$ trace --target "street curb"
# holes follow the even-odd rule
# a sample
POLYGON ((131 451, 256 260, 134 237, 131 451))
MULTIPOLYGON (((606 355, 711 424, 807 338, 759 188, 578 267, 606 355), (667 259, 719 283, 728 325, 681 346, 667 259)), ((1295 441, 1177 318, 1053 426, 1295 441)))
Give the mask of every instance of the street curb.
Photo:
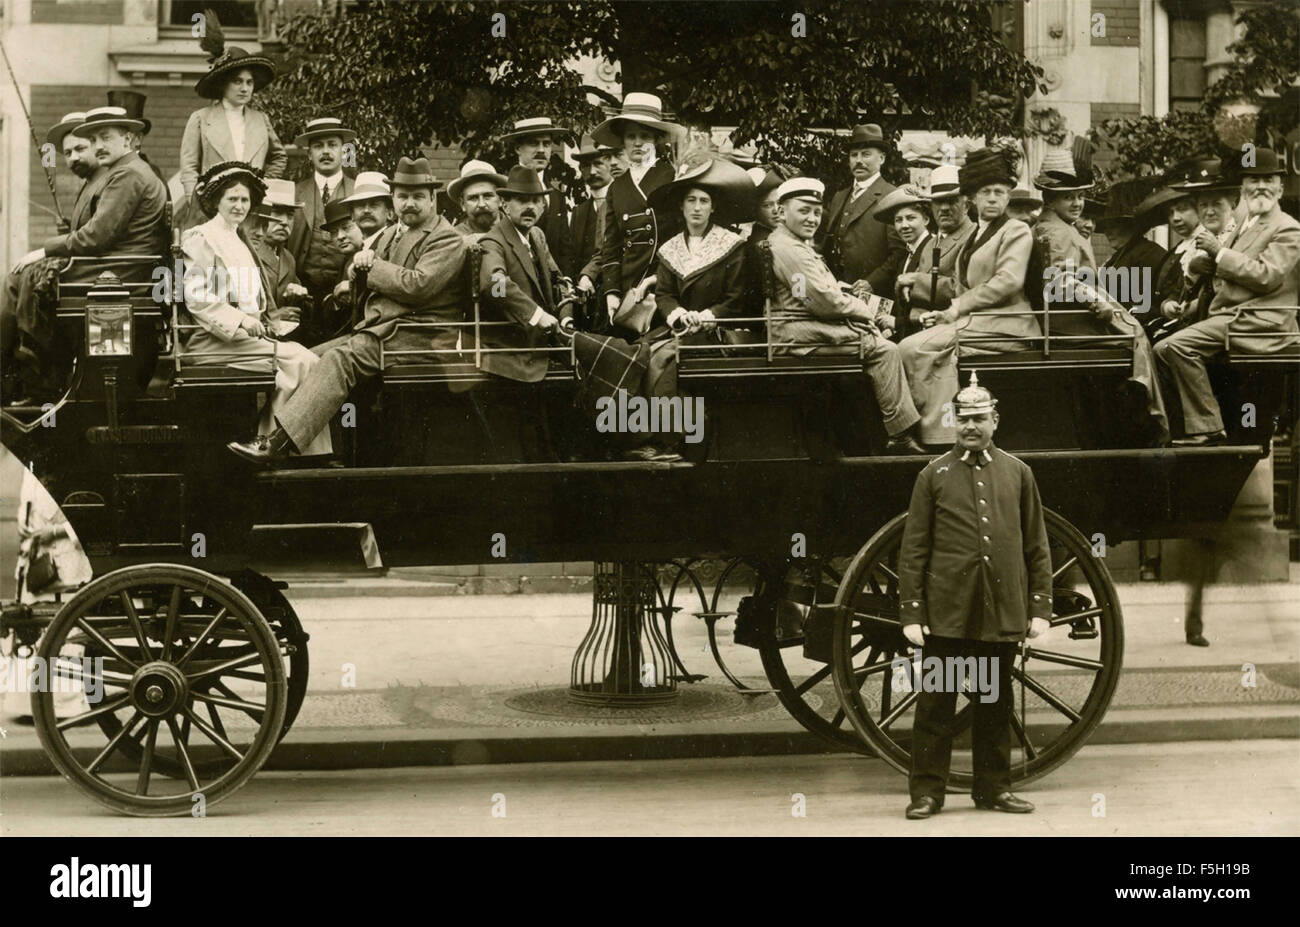
MULTIPOLYGON (((775 729, 724 723, 714 730, 690 731, 691 725, 660 725, 674 730, 631 734, 627 728, 587 728, 574 732, 520 734, 517 728, 468 728, 451 733, 444 729, 392 728, 340 728, 291 731, 263 768, 278 771, 312 771, 429 766, 488 765, 526 763, 721 758, 748 756, 806 755, 841 752, 807 731, 775 729)), ((1088 741, 1088 745, 1267 739, 1300 739, 1300 705, 1272 705, 1212 718, 1186 717, 1188 709, 1123 709, 1112 712, 1088 741)), ((0 750, 4 776, 47 776, 58 774, 41 747, 24 745, 0 750)))

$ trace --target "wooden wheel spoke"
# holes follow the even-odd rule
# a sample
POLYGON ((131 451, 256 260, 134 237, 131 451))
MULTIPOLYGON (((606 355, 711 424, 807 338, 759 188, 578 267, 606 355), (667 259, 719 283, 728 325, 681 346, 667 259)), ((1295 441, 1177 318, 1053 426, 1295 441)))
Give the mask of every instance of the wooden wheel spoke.
MULTIPOLYGON (((262 657, 257 653, 247 654, 220 662, 194 672, 189 672, 185 675, 191 682, 213 675, 221 675, 240 668, 260 663, 262 657)), ((233 677, 239 674, 230 672, 233 677)))
POLYGON ((153 655, 149 645, 147 635, 135 607, 134 603, 128 590, 123 590, 118 594, 131 628, 147 660, 153 660, 153 655))
POLYGON ((1038 753, 1028 738, 1024 723, 1013 707, 1011 714, 1011 724, 1012 728, 1023 748, 1027 759, 1032 760, 1038 756, 1038 753))
POLYGON ((242 679, 261 683, 265 683, 266 679, 265 675, 260 673, 253 673, 241 670, 235 670, 223 674, 232 678, 242 679))
POLYGON ((220 733, 203 721, 189 706, 184 706, 184 711, 186 718, 186 722, 191 723, 235 760, 241 762, 245 756, 220 733))
POLYGON ((118 747, 124 739, 130 736, 134 728, 143 716, 141 712, 137 711, 131 717, 108 742, 101 752, 86 767, 88 772, 95 773, 99 768, 118 747))
POLYGON ((260 722, 264 716, 266 705, 241 699, 232 691, 219 683, 215 686, 225 693, 224 697, 208 693, 195 691, 191 693, 195 699, 202 701, 211 707, 220 706, 241 711, 260 722))
POLYGON ((918 695, 916 692, 911 692, 899 702, 899 704, 887 715, 881 718, 878 726, 882 731, 886 730, 916 702, 918 695))
POLYGON ((214 729, 223 737, 228 737, 216 705, 207 702, 206 708, 214 729))
POLYGON ((160 719, 152 718, 148 723, 144 747, 142 752, 136 787, 136 795, 147 795, 156 747, 156 741, 160 719))
POLYGON ((163 645, 161 658, 164 662, 170 659, 179 613, 182 590, 180 585, 173 585, 169 602, 163 638, 163 645))
POLYGON ((1052 576, 1053 581, 1059 579, 1065 572, 1078 563, 1078 556, 1072 555, 1053 571, 1052 576))
POLYGON ((1099 672, 1105 667, 1100 661, 1061 652, 1040 650, 1030 647, 1028 651, 1028 657, 1046 662, 1074 667, 1099 672))
POLYGON ((1081 715, 1060 697, 1043 684, 1014 666, 1011 670, 1012 676, 1073 722, 1081 721, 1081 715))
POLYGON ((92 627, 83 617, 76 621, 76 626, 82 630, 89 638, 119 661, 134 669, 138 669, 139 663, 130 659, 116 646, 92 627))
POLYGON ((846 715, 842 707, 836 711, 831 720, 831 724, 832 728, 838 729, 842 728, 846 715))
POLYGON ((899 577, 896 572, 883 562, 877 562, 876 568, 885 574, 891 584, 897 584, 899 581, 899 577))
POLYGON ((73 662, 76 658, 64 656, 60 656, 51 671, 54 675, 74 681, 83 683, 92 679, 98 680, 105 685, 110 685, 120 689, 128 686, 132 677, 128 674, 107 670, 101 670, 90 676, 86 676, 84 666, 73 662))
POLYGON ((87 724, 104 715, 111 714, 129 702, 129 696, 124 693, 87 712, 67 718, 56 721, 56 729, 62 731, 87 724))
POLYGON ((196 637, 182 656, 176 662, 176 667, 183 670, 202 642, 206 640, 228 613, 228 609, 222 607, 205 628, 201 634, 196 637))
POLYGON ((795 693, 801 697, 807 692, 830 675, 833 668, 832 664, 828 663, 809 676, 795 688, 795 693))
POLYGON ((181 737, 173 716, 166 716, 166 722, 172 735, 179 759, 191 789, 197 792, 201 787, 184 739, 181 737))

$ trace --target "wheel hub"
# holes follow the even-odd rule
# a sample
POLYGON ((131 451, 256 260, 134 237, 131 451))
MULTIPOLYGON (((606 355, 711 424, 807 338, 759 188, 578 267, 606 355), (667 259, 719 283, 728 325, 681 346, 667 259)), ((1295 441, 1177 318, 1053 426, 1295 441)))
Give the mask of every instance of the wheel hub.
POLYGON ((151 717, 161 717, 176 712, 188 697, 189 688, 184 674, 172 664, 158 661, 145 664, 136 671, 130 685, 130 694, 134 708, 151 717))

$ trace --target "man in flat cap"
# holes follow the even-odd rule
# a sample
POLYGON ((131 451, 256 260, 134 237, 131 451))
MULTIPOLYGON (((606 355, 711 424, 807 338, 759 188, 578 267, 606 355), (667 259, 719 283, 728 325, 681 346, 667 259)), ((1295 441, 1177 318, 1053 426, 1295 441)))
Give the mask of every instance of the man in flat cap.
POLYGON ((515 150, 519 166, 534 170, 547 192, 546 212, 538 223, 552 253, 563 267, 567 267, 570 261, 569 209, 563 183, 552 168, 553 156, 558 149, 562 152, 564 141, 573 139, 573 133, 554 124, 552 118, 543 116, 516 120, 512 131, 504 134, 499 141, 515 150))
POLYGON ((240 457, 262 466, 272 463, 305 446, 328 425, 358 381, 379 375, 386 366, 412 362, 412 356, 386 352, 430 350, 449 352, 419 357, 424 363, 435 363, 455 355, 459 335, 455 328, 429 329, 398 328, 398 322, 459 323, 464 322, 464 293, 460 282, 468 243, 434 207, 434 192, 438 186, 427 158, 401 158, 390 183, 400 223, 384 231, 373 248, 360 250, 350 258, 354 297, 362 316, 351 332, 316 348, 321 357, 276 416, 273 433, 250 442, 230 442, 229 449, 240 457))
POLYGON ((914 440, 913 431, 920 418, 913 403, 896 345, 888 340, 893 318, 874 296, 867 302, 845 291, 813 246, 812 240, 821 220, 824 185, 814 178, 796 177, 782 183, 776 196, 782 210, 782 224, 768 236, 776 290, 772 295, 772 320, 768 335, 778 351, 799 354, 862 354, 864 369, 871 383, 889 439, 886 450, 892 454, 922 454, 925 450, 914 440))
POLYGON ((287 246, 295 258, 299 275, 317 306, 322 306, 344 270, 344 257, 332 243, 332 237, 323 227, 324 211, 329 202, 352 195, 355 182, 343 172, 344 146, 356 140, 356 133, 336 118, 322 117, 310 120, 294 141, 294 146, 306 150, 314 173, 296 184, 296 199, 305 205, 295 221, 287 246))
MULTIPOLYGON (((995 399, 972 372, 970 385, 952 397, 957 426, 955 446, 923 469, 914 484, 898 562, 902 635, 928 658, 989 661, 980 678, 997 679, 996 697, 986 702, 981 695, 971 699, 974 782, 971 795, 977 808, 1012 813, 1032 812, 1035 806, 1010 792, 1010 756, 1013 703, 1011 669, 1018 643, 1048 631, 1052 609, 1052 570, 1049 543, 1040 496, 1032 471, 1025 463, 995 447, 991 441, 998 424, 995 399)), ((925 819, 939 812, 943 806, 951 758, 954 712, 959 691, 934 691, 920 686, 914 722, 907 819, 925 819)))
POLYGON ((853 185, 836 193, 832 199, 820 234, 823 239, 823 249, 828 265, 837 278, 854 283, 854 294, 860 297, 873 293, 888 297, 893 293, 895 269, 903 264, 906 249, 893 229, 870 215, 883 197, 895 189, 880 173, 891 147, 878 124, 855 125, 847 142, 848 164, 853 176, 853 185))

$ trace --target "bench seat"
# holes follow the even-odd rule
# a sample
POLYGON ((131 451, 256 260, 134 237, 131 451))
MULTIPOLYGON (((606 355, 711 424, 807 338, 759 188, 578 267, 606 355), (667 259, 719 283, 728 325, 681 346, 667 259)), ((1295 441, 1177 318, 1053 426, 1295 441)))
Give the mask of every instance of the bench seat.
POLYGON ((1130 369, 1132 365, 1131 351, 1126 347, 1091 347, 1087 348, 1052 348, 1049 353, 1040 348, 1016 352, 981 355, 970 355, 958 358, 958 366, 963 369, 1019 371, 1042 370, 1062 370, 1130 369))

